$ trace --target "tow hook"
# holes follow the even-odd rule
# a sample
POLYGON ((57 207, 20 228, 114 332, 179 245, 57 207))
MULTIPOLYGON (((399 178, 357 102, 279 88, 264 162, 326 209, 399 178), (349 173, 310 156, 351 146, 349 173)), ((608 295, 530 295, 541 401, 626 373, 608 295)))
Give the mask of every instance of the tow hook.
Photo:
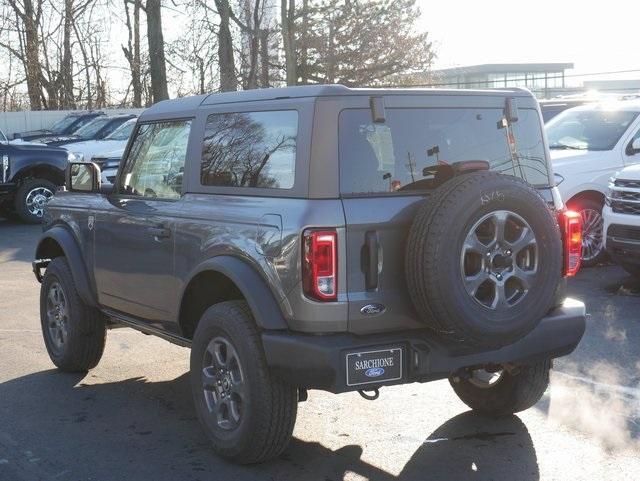
POLYGON ((378 399, 379 395, 379 391, 378 387, 370 390, 358 390, 358 393, 365 399, 371 401, 378 399), (371 393, 373 394, 368 394, 371 393))
POLYGON ((36 278, 39 283, 42 283, 43 277, 42 272, 41 274, 41 269, 46 269, 46 268, 49 264, 51 261, 51 259, 38 259, 32 262, 32 269, 34 274, 36 278))

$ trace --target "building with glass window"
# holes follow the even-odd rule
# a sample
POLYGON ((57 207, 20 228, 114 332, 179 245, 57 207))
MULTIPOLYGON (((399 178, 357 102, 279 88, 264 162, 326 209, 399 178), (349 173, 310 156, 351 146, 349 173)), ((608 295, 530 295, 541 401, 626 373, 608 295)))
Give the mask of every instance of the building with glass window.
POLYGON ((574 68, 574 63, 519 63, 517 64, 486 64, 437 70, 432 72, 433 86, 444 88, 462 88, 475 89, 525 87, 529 89, 541 98, 550 97, 562 93, 565 88, 565 71, 574 68))

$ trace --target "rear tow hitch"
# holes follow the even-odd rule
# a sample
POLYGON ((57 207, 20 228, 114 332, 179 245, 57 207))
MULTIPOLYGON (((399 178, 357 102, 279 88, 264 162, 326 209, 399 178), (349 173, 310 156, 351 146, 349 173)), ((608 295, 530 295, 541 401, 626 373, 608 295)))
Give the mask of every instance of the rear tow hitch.
POLYGON ((358 390, 358 393, 365 399, 371 401, 378 399, 379 395, 379 391, 378 387, 373 389, 367 390, 358 390), (373 394, 368 394, 371 393, 373 394))

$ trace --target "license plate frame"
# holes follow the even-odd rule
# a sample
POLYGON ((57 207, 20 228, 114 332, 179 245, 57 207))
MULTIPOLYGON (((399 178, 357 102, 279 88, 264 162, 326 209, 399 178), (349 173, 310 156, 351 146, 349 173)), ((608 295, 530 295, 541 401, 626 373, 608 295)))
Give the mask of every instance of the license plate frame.
POLYGON ((399 346, 395 346, 387 348, 362 351, 350 352, 345 355, 345 367, 346 385, 349 387, 373 384, 387 383, 403 379, 403 368, 404 348, 399 346), (365 361, 365 367, 356 370, 356 361, 365 361), (378 374, 372 371, 382 369, 382 373, 378 374), (389 359, 391 359, 391 365, 389 365, 389 359), (371 376, 369 372, 376 375, 371 376), (387 368, 389 371, 387 375, 387 368))

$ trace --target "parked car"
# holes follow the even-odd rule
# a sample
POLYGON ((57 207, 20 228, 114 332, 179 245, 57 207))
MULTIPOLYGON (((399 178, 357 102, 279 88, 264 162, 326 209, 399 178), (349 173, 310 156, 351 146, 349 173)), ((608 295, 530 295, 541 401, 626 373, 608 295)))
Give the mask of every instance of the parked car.
POLYGON ((107 152, 120 151, 124 150, 134 128, 136 123, 136 118, 134 117, 123 123, 110 134, 102 139, 77 142, 64 145, 64 148, 71 152, 75 161, 90 161, 93 157, 102 155, 107 152))
POLYGON ((580 99, 558 99, 540 100, 540 105, 544 123, 546 123, 559 114, 568 109, 594 102, 593 99, 578 98, 580 99))
POLYGON ((91 162, 95 163, 100 168, 101 180, 101 184, 104 186, 114 184, 117 173, 125 148, 123 147, 113 151, 104 153, 98 156, 91 157, 91 162))
POLYGON ((0 215, 9 218, 17 217, 28 223, 40 223, 42 217, 45 204, 49 201, 59 186, 64 185, 65 173, 68 163, 68 152, 61 148, 37 144, 9 142, 4 134, 0 130, 0 215))
MULTIPOLYGON (((620 265, 628 272, 636 277, 640 278, 640 165, 634 165, 625 168, 615 174, 611 179, 603 213, 604 219, 605 245, 607 251, 613 260, 620 265)), ((633 140, 632 148, 635 152, 640 154, 640 138, 633 140)))
POLYGON ((85 371, 96 366, 104 350, 106 329, 125 325, 191 348, 191 388, 197 414, 217 453, 238 463, 256 463, 275 457, 285 449, 294 427, 298 402, 306 399, 307 388, 338 393, 356 391, 373 400, 383 386, 448 379, 457 395, 471 408, 492 416, 504 416, 534 406, 548 385, 551 360, 574 350, 585 330, 585 305, 563 298, 564 275, 574 275, 580 263, 580 216, 563 210, 553 179, 538 104, 530 92, 387 89, 351 89, 336 85, 267 89, 199 96, 160 102, 141 114, 113 187, 103 189, 94 163, 70 163, 68 188, 48 204, 42 234, 35 253, 34 272, 41 283, 41 319, 45 345, 54 364, 64 371, 85 371))
POLYGON ((557 182, 562 197, 570 208, 581 213, 583 220, 583 247, 582 260, 584 265, 590 266, 602 261, 606 254, 604 247, 602 212, 609 179, 615 172, 628 165, 640 162, 640 155, 632 147, 633 142, 640 137, 640 102, 636 101, 618 102, 587 105, 566 110, 550 121, 545 127, 557 182))
POLYGON ((41 138, 33 139, 34 142, 40 142, 49 145, 60 146, 68 144, 83 142, 93 140, 102 140, 112 133, 124 123, 130 119, 135 118, 135 114, 119 114, 111 116, 100 116, 76 131, 75 133, 67 135, 51 136, 41 138))
POLYGON ((13 139, 20 139, 24 141, 30 141, 36 139, 41 139, 49 137, 64 136, 73 134, 80 128, 99 117, 105 114, 99 111, 84 111, 70 114, 56 122, 51 128, 15 133, 10 137, 13 139))

